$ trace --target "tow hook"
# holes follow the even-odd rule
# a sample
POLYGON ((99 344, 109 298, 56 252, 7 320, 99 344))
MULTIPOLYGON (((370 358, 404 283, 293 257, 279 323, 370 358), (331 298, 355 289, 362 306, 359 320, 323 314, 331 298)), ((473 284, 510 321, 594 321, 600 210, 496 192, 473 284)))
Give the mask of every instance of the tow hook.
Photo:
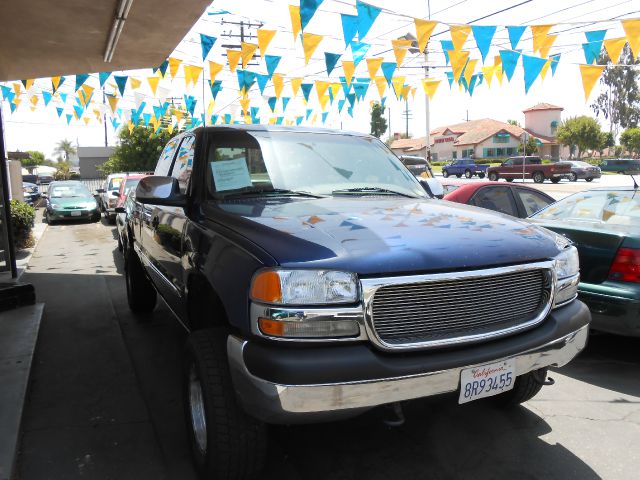
POLYGON ((383 422, 388 426, 393 427, 397 427, 402 426, 405 422, 405 418, 403 412, 402 406, 400 402, 395 402, 393 403, 384 405, 384 414, 383 422))
POLYGON ((541 385, 546 386, 550 386, 555 384, 555 380, 551 377, 547 377, 547 368, 542 368, 544 369, 540 369, 533 372, 533 377, 535 381, 541 385))

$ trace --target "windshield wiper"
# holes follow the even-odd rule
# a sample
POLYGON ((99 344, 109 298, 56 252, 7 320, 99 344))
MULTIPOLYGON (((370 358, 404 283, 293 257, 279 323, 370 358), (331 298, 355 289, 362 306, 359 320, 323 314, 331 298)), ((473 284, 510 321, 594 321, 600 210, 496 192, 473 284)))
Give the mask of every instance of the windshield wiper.
POLYGON ((304 191, 297 191, 285 189, 253 189, 251 190, 247 190, 245 191, 232 193, 224 196, 224 198, 228 198, 242 196, 258 196, 262 195, 285 196, 298 196, 312 198, 323 198, 322 196, 314 194, 304 191))
POLYGON ((332 195, 341 194, 353 194, 351 193, 360 194, 381 194, 396 195, 409 198, 416 198, 416 197, 403 193, 383 188, 377 187, 358 187, 356 188, 340 189, 332 191, 332 195))

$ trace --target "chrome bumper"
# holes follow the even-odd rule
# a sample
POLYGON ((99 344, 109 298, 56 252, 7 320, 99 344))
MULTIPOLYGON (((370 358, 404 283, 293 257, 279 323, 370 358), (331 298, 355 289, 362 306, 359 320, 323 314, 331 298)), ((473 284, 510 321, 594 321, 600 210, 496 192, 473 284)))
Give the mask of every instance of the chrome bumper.
MULTIPOLYGON (((367 409, 383 404, 431 396, 456 391, 459 387, 461 370, 477 365, 470 365, 417 375, 344 383, 307 385, 285 385, 269 382, 252 375, 244 364, 243 351, 247 341, 230 335, 226 344, 230 368, 236 393, 247 413, 268 423, 308 423, 349 417, 367 409)), ((560 367, 568 363, 585 347, 588 336, 588 324, 574 332, 552 342, 514 356, 506 357, 515 359, 516 375, 521 375, 534 370, 550 366, 560 367)), ((484 364, 504 360, 497 358, 484 364)))

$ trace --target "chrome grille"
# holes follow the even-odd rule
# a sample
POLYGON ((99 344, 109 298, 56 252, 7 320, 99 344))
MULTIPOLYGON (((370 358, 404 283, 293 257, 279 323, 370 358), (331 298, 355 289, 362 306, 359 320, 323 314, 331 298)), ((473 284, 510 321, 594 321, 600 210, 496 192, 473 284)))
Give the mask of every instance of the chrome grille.
POLYGON ((449 279, 446 275, 438 275, 438 280, 383 285, 376 289, 371 302, 371 324, 376 336, 382 345, 391 348, 400 348, 407 345, 444 345, 471 341, 502 335, 534 324, 541 320, 549 309, 552 291, 552 275, 549 269, 536 268, 497 274, 472 276, 449 279))

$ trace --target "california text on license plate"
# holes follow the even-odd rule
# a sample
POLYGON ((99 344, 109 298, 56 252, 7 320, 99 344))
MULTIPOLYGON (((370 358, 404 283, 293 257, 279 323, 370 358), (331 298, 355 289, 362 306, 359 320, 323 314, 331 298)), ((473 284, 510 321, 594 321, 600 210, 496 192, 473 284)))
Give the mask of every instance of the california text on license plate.
POLYGON ((81 216, 82 212, 80 211, 72 211, 70 215, 73 216, 81 216))
POLYGON ((482 398, 499 394, 512 389, 514 385, 515 377, 515 363, 513 359, 509 359, 503 361, 461 370, 459 404, 465 403, 482 398))

